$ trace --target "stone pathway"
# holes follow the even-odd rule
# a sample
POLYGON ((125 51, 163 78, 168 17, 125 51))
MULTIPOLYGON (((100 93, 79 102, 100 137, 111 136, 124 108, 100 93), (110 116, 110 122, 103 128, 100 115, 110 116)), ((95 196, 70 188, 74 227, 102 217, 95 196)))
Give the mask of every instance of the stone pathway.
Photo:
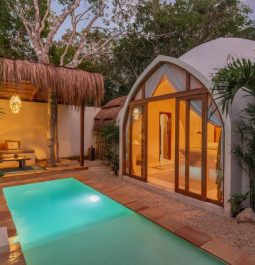
MULTIPOLYGON (((238 224, 230 218, 217 215, 181 202, 172 198, 156 194, 153 192, 122 180, 114 176, 110 171, 108 167, 103 165, 100 161, 87 163, 90 169, 83 171, 78 171, 39 177, 35 179, 22 179, 11 182, 0 183, 0 226, 7 226, 9 238, 16 235, 16 230, 2 192, 2 188, 9 186, 18 185, 56 179, 69 177, 73 177, 92 187, 156 223, 168 230, 226 261, 228 264, 243 265, 248 265, 255 264, 255 246, 255 226, 251 224, 238 224)), ((0 265, 25 264, 24 258, 20 248, 19 244, 11 245, 11 253, 0 257, 0 265)))

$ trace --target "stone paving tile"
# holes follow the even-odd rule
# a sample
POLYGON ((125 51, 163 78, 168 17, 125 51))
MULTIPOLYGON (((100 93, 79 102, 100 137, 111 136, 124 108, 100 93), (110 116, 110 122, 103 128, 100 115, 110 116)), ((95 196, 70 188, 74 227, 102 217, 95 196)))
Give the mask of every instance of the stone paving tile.
POLYGON ((125 195, 124 193, 117 190, 113 190, 113 191, 107 193, 107 196, 113 199, 115 199, 116 197, 116 199, 122 196, 126 196, 125 195))
MULTIPOLYGON (((151 205, 155 208, 155 202, 158 196, 159 195, 151 195, 150 193, 130 184, 125 184, 121 183, 119 179, 111 178, 109 171, 106 166, 106 169, 100 171, 100 168, 91 168, 88 175, 86 171, 83 173, 79 172, 71 173, 69 172, 65 174, 61 173, 58 177, 57 175, 38 178, 37 177, 35 181, 30 179, 8 183, 4 183, 0 184, 0 212, 8 210, 6 203, 1 204, 1 195, 3 195, 1 187, 5 187, 18 185, 30 183, 34 181, 35 182, 48 181, 46 180, 65 178, 69 177, 73 177, 88 185, 95 185, 95 189, 105 194, 114 194, 121 190, 126 193, 125 197, 119 193, 119 200, 123 199, 121 203, 134 210, 135 211, 140 211, 149 207, 145 205, 151 205), (135 201, 133 202, 128 202, 130 193, 132 200, 134 197, 135 201), (139 195, 146 193, 146 196, 139 195), (138 189, 142 193, 137 193, 138 189), (127 201, 125 204, 125 199, 127 201)), ((155 222, 169 230, 174 232, 179 229, 184 225, 180 222, 183 220, 175 220, 175 218, 171 216, 165 216, 155 220, 155 222)), ((6 260, 0 259, 0 264, 3 265, 19 264, 21 265, 25 264, 24 257, 22 261, 22 253, 14 249, 13 253, 16 253, 16 260, 15 255, 11 256, 6 260), (14 262, 10 263, 11 259, 14 262)), ((247 256, 238 250, 240 254, 238 258, 235 258, 239 255, 233 255, 232 259, 236 261, 236 265, 241 265, 245 262, 247 262, 243 265, 250 265, 255 263, 246 263, 249 262, 253 262, 253 258, 247 256)), ((208 251, 217 256, 217 251, 221 253, 220 257, 224 256, 226 251, 222 254, 221 252, 221 248, 217 249, 220 243, 215 244, 216 246, 216 251, 212 246, 211 240, 201 246, 206 250, 206 248, 210 249, 208 251)), ((225 245, 228 247, 232 248, 231 246, 225 245)), ((17 245, 17 250, 20 248, 17 245)), ((235 263, 229 262, 231 264, 235 263)))
MULTIPOLYGON (((200 247, 203 248, 203 249, 216 256, 229 263, 230 264, 234 264, 243 256, 243 252, 242 252, 238 249, 237 248, 224 243, 221 241, 217 239, 212 239, 200 247)), ((242 264, 245 265, 247 264, 242 264)))
POLYGON ((0 221, 0 227, 7 227, 8 237, 12 237, 17 235, 16 230, 15 224, 14 223, 12 219, 10 217, 9 219, 1 220, 0 221))
MULTIPOLYGON (((0 202, 0 212, 2 212, 9 211, 8 207, 5 201, 4 202, 0 202)), ((1 217, 0 219, 1 221, 1 217)))
POLYGON ((8 230, 9 229, 15 228, 14 222, 13 222, 12 218, 10 218, 3 220, 1 218, 0 223, 0 227, 5 226, 7 226, 8 230))
POLYGON ((104 187, 106 188, 102 188, 99 190, 98 191, 104 194, 109 197, 109 195, 119 190, 113 187, 108 187, 110 188, 104 187))
POLYGON ((204 233, 201 232, 191 227, 186 225, 176 230, 175 233, 176 234, 181 237, 185 239, 190 242, 191 242, 197 246, 200 246, 204 244, 210 240, 211 240, 211 237, 210 237, 204 233))
POLYGON ((17 236, 17 233, 16 228, 12 228, 7 230, 8 234, 8 237, 12 237, 17 236))
POLYGON ((168 230, 172 232, 174 232, 184 226, 184 224, 177 220, 172 217, 166 216, 165 217, 157 219, 156 222, 157 223, 168 230))
POLYGON ((250 256, 246 255, 243 255, 236 263, 233 264, 236 265, 255 265, 255 257, 250 256))
POLYGON ((126 205, 131 203, 138 202, 136 200, 127 196, 121 196, 118 201, 119 202, 124 205, 126 205))
POLYGON ((100 188, 99 192, 104 193, 104 194, 108 193, 108 194, 114 191, 116 191, 116 189, 111 187, 105 186, 101 188, 100 188))
POLYGON ((156 208, 152 208, 150 207, 146 209, 139 210, 138 213, 152 220, 152 221, 156 221, 156 220, 165 216, 165 213, 164 213, 158 209, 156 208))
POLYGON ((114 200, 124 205, 136 202, 135 200, 126 195, 119 194, 115 194, 111 196, 109 196, 109 197, 114 200))
POLYGON ((127 202, 126 206, 134 211, 137 211, 135 212, 148 208, 148 206, 144 205, 144 204, 137 201, 134 202, 128 203, 127 202))
POLYGON ((8 253, 10 254, 2 255, 0 257, 0 264, 3 265, 26 265, 26 263, 22 252, 20 251, 15 251, 13 252, 8 253))
POLYGON ((0 220, 4 220, 12 218, 10 211, 7 210, 3 211, 0 210, 0 220))
POLYGON ((10 252, 22 251, 21 250, 21 245, 18 243, 11 243, 10 246, 10 252))

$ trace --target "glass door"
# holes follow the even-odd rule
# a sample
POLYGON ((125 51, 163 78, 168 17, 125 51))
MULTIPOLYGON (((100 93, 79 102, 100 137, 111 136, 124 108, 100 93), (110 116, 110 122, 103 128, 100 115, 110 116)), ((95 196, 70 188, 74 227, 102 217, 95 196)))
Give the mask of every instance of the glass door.
POLYGON ((145 125, 145 109, 146 109, 145 105, 136 105, 131 107, 130 116, 130 156, 129 161, 131 162, 129 171, 131 176, 135 178, 137 178, 141 180, 146 180, 145 165, 145 125))
POLYGON ((207 95, 192 96, 180 98, 177 100, 176 109, 176 163, 175 167, 176 177, 175 190, 178 192, 187 194, 201 199, 205 199, 206 175, 206 108, 206 101, 207 95))

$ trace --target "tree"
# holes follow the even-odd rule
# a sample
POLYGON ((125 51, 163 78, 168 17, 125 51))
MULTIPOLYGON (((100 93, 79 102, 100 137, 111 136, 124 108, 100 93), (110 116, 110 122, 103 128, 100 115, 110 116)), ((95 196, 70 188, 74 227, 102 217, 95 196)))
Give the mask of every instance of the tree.
MULTIPOLYGON (((255 62, 248 59, 236 59, 238 60, 233 60, 224 68, 219 70, 217 74, 214 76, 213 81, 214 85, 213 90, 214 95, 218 99, 223 111, 227 113, 230 106, 231 106, 236 95, 239 91, 243 91, 255 102, 255 62)), ((249 194, 250 198, 250 205, 253 210, 255 210, 255 103, 249 103, 243 110, 241 113, 240 122, 238 126, 238 130, 240 139, 240 143, 236 145, 233 151, 236 154, 241 158, 242 164, 249 175, 250 183, 250 190, 249 194)))
POLYGON ((35 58, 35 55, 31 46, 25 30, 20 20, 12 16, 8 7, 6 1, 0 1, 0 57, 19 58, 19 59, 26 58, 35 58))
POLYGON ((118 84, 120 88, 118 93, 123 91, 127 93, 131 88, 136 79, 151 61, 160 54, 175 57, 177 58, 186 52, 195 47, 208 41, 221 37, 240 37, 250 39, 255 39, 255 26, 249 15, 251 11, 247 6, 243 5, 237 0, 225 1, 227 0, 177 0, 172 3, 154 0, 139 4, 137 14, 129 34, 124 36, 118 40, 113 48, 113 55, 106 61, 109 66, 109 60, 113 66, 108 74, 113 82, 118 84))
MULTIPOLYGON (((8 0, 8 6, 15 19, 18 18, 22 23, 36 55, 38 62, 49 64, 51 61, 50 52, 54 45, 59 44, 54 41, 59 30, 69 18, 71 22, 70 27, 62 41, 62 52, 60 55, 59 65, 71 68, 76 68, 86 59, 95 57, 106 51, 113 40, 118 37, 126 31, 126 27, 125 23, 135 10, 136 1, 120 0, 59 0, 58 2, 63 8, 61 14, 55 14, 52 9, 52 0, 46 0, 42 1, 34 0, 8 0), (97 35, 97 41, 93 41, 97 35)), ((56 96, 51 88, 49 88, 48 97, 48 130, 47 134, 48 148, 48 166, 55 166, 55 147, 57 110, 56 106, 57 102, 56 96)))

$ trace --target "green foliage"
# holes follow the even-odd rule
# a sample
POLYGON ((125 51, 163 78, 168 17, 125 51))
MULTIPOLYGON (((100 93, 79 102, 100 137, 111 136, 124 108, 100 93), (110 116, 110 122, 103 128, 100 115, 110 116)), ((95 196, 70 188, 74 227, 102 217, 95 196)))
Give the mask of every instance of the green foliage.
POLYGON ((21 21, 17 17, 13 16, 7 6, 7 0, 3 0, 5 1, 0 1, 0 57, 15 58, 34 58, 35 55, 31 46, 25 30, 21 21))
MULTIPOLYGON (((107 53, 98 54, 94 57, 85 59, 79 68, 89 71, 97 71, 105 76, 106 83, 105 103, 115 97, 125 95, 129 92, 136 79, 146 67, 157 55, 162 54, 174 57, 178 57, 184 53, 202 43, 221 37, 241 37, 255 40, 255 24, 249 17, 251 10, 246 6, 241 4, 240 0, 184 0, 168 1, 151 0, 147 1, 139 1, 136 16, 130 20, 130 14, 116 14, 114 26, 108 23, 106 18, 102 19, 102 24, 109 28, 117 26, 128 29, 127 33, 114 40, 107 53)), ((7 7, 7 3, 15 4, 14 0, 1 0, 0 5, 0 56, 18 58, 36 58, 25 29, 20 19, 13 15, 7 7)), ((61 56, 67 44, 68 38, 72 34, 69 28, 60 40, 54 41, 50 51, 50 61, 59 66, 61 56)), ((94 42, 97 47, 106 38, 107 30, 100 29, 89 32, 88 43, 94 42)), ((64 64, 70 62, 77 48, 80 33, 76 32, 74 43, 68 49, 64 64)), ((47 36, 50 23, 56 15, 52 12, 46 22, 46 27, 41 34, 42 39, 47 36)), ((46 13, 47 1, 42 0, 39 4, 41 18, 46 13)), ((58 4, 67 9, 75 0, 58 0, 58 4)), ((34 19, 33 7, 30 13, 26 13, 26 17, 32 23, 34 19)), ((33 5, 33 0, 18 0, 27 5, 33 5)), ((118 0, 113 0, 113 10, 118 9, 118 0)), ((88 3, 100 3, 95 0, 88 0, 88 3)))
POLYGON ((243 203, 247 198, 249 194, 249 193, 244 194, 240 193, 233 193, 228 201, 230 204, 232 216, 235 217, 244 209, 243 203))
POLYGON ((238 59, 236 60, 232 59, 225 68, 219 70, 213 78, 214 87, 213 88, 213 92, 218 100, 219 99, 221 105, 224 112, 228 112, 229 105, 231 105, 234 99, 237 92, 241 90, 245 91, 250 95, 255 97, 255 62, 248 59, 238 59))
MULTIPOLYGON (((232 60, 225 68, 219 70, 217 74, 214 76, 213 81, 214 85, 213 90, 214 95, 218 98, 219 102, 223 109, 223 111, 227 112, 229 107, 232 103, 238 91, 244 91, 249 98, 255 100, 255 63, 247 59, 232 60)), ((235 147, 233 151, 241 160, 244 168, 248 172, 250 183, 250 205, 255 211, 255 104, 248 103, 241 113, 240 121, 237 128, 239 133, 240 141, 235 147)))
POLYGON ((119 127, 116 125, 108 125, 104 127, 101 132, 101 137, 104 139, 105 145, 106 160, 109 162, 112 168, 112 169, 115 173, 115 175, 117 175, 119 168, 119 127))
POLYGON ((245 171, 248 173, 250 182, 250 205, 255 211, 255 104, 248 104, 246 108, 243 110, 241 119, 238 125, 238 130, 240 137, 240 144, 236 145, 233 151, 236 154, 241 158, 245 171))
POLYGON ((221 37, 241 37, 251 39, 255 39, 255 29, 253 21, 250 20, 249 15, 251 11, 248 7, 240 4, 240 1, 234 0, 229 1, 223 0, 178 0, 172 3, 153 0, 140 3, 135 21, 130 28, 129 34, 117 41, 113 49, 113 54, 109 59, 101 62, 111 66, 107 74, 111 81, 119 85, 119 89, 116 93, 128 92, 131 88, 137 78, 147 66, 157 55, 161 54, 174 57, 178 57, 193 48, 208 41, 221 37))

